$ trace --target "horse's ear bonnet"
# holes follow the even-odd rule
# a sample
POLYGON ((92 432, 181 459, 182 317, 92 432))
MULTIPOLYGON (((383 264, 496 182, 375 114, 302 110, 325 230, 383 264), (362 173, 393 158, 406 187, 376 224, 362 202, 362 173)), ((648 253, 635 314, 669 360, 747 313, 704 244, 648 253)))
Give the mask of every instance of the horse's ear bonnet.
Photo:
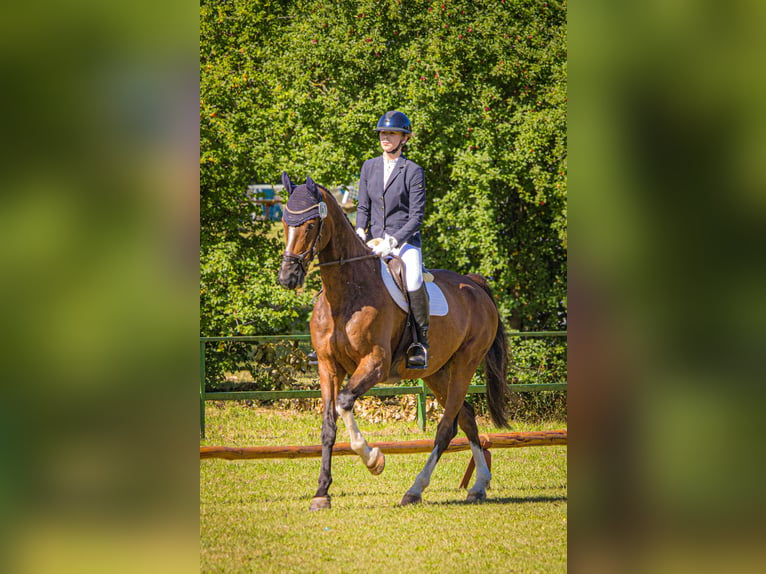
POLYGON ((291 195, 294 187, 294 185, 291 181, 287 173, 288 172, 283 171, 282 174, 282 183, 288 193, 288 195, 291 195))
POLYGON ((290 226, 297 226, 310 219, 318 217, 324 219, 327 214, 327 207, 323 199, 319 188, 315 182, 308 176, 304 185, 296 186, 291 182, 287 173, 283 172, 282 177, 282 181, 289 194, 289 199, 284 211, 283 216, 284 221, 290 226))

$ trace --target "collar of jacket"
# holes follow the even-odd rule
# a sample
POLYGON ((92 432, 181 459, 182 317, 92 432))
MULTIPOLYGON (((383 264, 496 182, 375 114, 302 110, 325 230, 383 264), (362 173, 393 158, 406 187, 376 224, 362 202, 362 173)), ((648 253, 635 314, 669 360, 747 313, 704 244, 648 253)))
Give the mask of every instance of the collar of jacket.
MULTIPOLYGON (((404 155, 400 155, 397 159, 402 161, 397 161, 395 166, 390 175, 388 181, 384 185, 384 192, 389 188, 391 184, 402 170, 405 169, 405 165, 408 160, 404 155)), ((383 174, 385 167, 385 159, 382 154, 380 157, 381 174, 383 174)))

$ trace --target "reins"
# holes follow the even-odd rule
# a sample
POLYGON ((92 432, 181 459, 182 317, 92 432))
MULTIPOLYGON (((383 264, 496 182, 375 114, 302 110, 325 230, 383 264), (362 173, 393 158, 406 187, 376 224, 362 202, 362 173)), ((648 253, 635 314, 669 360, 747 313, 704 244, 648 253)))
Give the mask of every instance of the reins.
POLYGON ((342 258, 338 260, 330 261, 322 263, 317 263, 316 266, 320 267, 338 264, 343 265, 346 263, 377 257, 379 256, 375 254, 366 254, 368 255, 359 256, 351 258, 346 259, 342 258))

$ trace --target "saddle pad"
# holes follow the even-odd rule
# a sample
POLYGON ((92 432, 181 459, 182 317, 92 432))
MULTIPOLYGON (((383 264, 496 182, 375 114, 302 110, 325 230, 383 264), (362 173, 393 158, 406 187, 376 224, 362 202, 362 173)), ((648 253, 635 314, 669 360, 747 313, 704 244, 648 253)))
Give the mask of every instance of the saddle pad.
MULTIPOLYGON (((427 282, 426 284, 430 305, 430 315, 435 316, 445 316, 448 312, 448 304, 442 291, 435 282, 427 282)), ((382 278, 389 293, 398 306, 407 313, 409 307, 404 295, 397 286, 384 261, 380 260, 382 278)))

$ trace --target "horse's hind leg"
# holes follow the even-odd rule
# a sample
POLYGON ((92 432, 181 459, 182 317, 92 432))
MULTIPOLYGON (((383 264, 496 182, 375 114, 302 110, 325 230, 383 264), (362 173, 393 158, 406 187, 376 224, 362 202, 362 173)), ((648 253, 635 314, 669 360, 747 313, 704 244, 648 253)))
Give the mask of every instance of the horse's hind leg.
POLYGON ((481 445, 473 407, 465 401, 458 416, 458 423, 460 427, 467 436, 475 464, 476 468, 476 479, 474 485, 470 490, 467 496, 467 501, 472 502, 486 500, 486 489, 490 483, 491 475, 481 445))
POLYGON ((429 485, 432 474, 442 454, 447 448, 450 442, 457 434, 456 418, 463 402, 469 379, 463 384, 458 384, 453 380, 453 387, 448 388, 450 377, 455 369, 450 366, 427 379, 428 384, 444 407, 444 413, 438 425, 433 449, 423 469, 418 475, 410 488, 405 494, 400 503, 401 506, 420 502, 423 490, 429 485))
POLYGON ((445 408, 445 412, 437 428, 436 438, 434 442, 434 447, 422 471, 419 473, 410 489, 406 492, 400 503, 401 506, 421 502, 421 496, 424 489, 429 485, 432 474, 441 456, 457 433, 457 429, 455 424, 456 408, 449 411, 445 408))

